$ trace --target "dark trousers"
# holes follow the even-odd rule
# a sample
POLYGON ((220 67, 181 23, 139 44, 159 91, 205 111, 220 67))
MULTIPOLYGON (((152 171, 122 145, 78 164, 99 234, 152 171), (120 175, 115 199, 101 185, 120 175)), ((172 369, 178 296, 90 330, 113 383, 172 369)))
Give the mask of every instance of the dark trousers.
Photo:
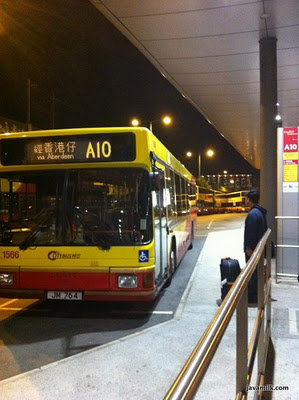
MULTIPOLYGON (((257 303, 257 270, 256 268, 249 282, 248 287, 248 302, 251 303, 257 303)), ((246 263, 247 263, 250 257, 249 257, 245 254, 246 263)))

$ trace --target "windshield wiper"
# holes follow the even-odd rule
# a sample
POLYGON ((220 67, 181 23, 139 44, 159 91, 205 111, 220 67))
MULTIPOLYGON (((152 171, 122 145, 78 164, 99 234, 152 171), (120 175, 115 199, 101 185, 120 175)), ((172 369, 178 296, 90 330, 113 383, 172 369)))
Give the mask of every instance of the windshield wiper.
POLYGON ((42 227, 48 219, 54 215, 52 210, 47 209, 40 213, 40 217, 36 227, 31 232, 24 240, 21 244, 20 242, 19 249, 22 250, 26 250, 33 243, 36 238, 37 234, 40 232, 42 227))
POLYGON ((90 234, 90 235, 93 240, 98 246, 98 248, 100 248, 103 250, 108 250, 112 247, 111 246, 108 242, 103 239, 98 237, 94 232, 94 231, 89 228, 87 229, 86 228, 87 226, 84 220, 80 214, 84 213, 76 207, 74 207, 74 213, 76 213, 78 219, 82 225, 83 228, 87 230, 85 232, 85 233, 90 234))
POLYGON ((92 235, 92 236, 99 248, 101 248, 103 250, 109 250, 111 247, 109 243, 108 243, 103 239, 101 239, 94 234, 94 232, 90 231, 92 235))

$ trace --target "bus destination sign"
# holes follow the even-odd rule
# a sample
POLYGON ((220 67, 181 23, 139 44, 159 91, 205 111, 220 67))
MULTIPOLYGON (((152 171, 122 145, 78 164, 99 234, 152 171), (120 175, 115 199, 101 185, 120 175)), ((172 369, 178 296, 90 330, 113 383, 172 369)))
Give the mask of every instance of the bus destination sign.
POLYGON ((0 144, 0 150, 1 162, 2 166, 43 164, 76 163, 110 162, 129 161, 133 161, 136 157, 136 149, 135 136, 133 132, 123 132, 125 133, 90 134, 69 135, 63 136, 38 137, 30 138, 30 137, 11 139, 1 139, 0 144))

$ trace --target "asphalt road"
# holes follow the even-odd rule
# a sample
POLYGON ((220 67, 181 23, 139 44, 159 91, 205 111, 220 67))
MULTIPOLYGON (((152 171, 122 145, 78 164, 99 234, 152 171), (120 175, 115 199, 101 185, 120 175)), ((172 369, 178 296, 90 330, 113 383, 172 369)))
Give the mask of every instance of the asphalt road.
POLYGON ((171 286, 161 292, 155 302, 148 304, 81 302, 53 302, 36 300, 6 299, 0 298, 0 380, 2 380, 75 354, 143 330, 172 318, 180 302, 208 233, 214 230, 240 228, 244 223, 245 214, 235 215, 220 215, 202 216, 197 218, 197 227, 193 249, 188 251, 173 277, 171 286))

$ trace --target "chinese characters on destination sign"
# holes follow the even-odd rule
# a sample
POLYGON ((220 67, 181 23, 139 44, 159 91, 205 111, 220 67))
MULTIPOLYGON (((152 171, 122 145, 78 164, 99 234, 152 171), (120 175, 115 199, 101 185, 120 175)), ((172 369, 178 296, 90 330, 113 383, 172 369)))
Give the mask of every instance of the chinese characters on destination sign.
MULTIPOLYGON (((75 160, 76 141, 69 141, 65 142, 61 141, 57 142, 50 142, 52 141, 34 145, 33 151, 36 156, 37 160, 75 160)), ((102 158, 109 159, 111 155, 111 143, 106 140, 102 142, 98 141, 95 143, 89 142, 87 146, 85 156, 86 160, 92 159, 96 159, 98 160, 102 158)))
POLYGON ((1 139, 1 164, 5 166, 14 165, 73 163, 113 162, 124 161, 133 161, 136 157, 136 140, 133 132, 124 132, 120 133, 114 132, 112 133, 96 134, 85 134, 44 137, 33 137, 1 139))

